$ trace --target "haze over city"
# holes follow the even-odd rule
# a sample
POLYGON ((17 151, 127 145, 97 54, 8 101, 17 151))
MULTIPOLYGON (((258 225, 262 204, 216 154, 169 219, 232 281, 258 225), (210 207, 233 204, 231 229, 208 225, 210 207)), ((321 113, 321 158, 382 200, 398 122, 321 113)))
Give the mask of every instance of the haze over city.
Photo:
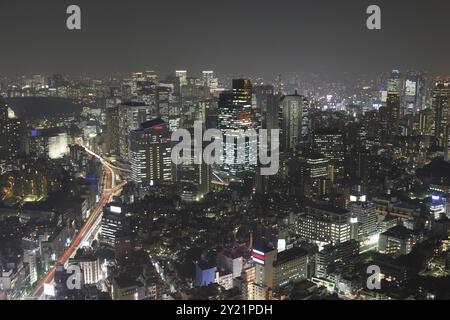
POLYGON ((95 75, 112 75, 144 69, 154 70, 166 75, 174 69, 188 69, 198 73, 202 70, 214 69, 219 73, 270 77, 291 72, 327 74, 344 73, 374 75, 380 70, 415 68, 433 73, 450 74, 450 64, 447 54, 450 50, 449 42, 445 41, 450 24, 446 14, 450 11, 450 2, 437 0, 426 1, 414 0, 380 1, 355 0, 339 1, 324 0, 280 1, 240 1, 236 0, 162 1, 76 1, 82 10, 82 30, 72 33, 65 28, 65 10, 71 2, 47 0, 35 1, 13 1, 1 0, 0 5, 0 35, 4 43, 0 66, 2 74, 15 75, 44 72, 95 75), (371 4, 379 4, 382 11, 382 30, 368 31, 365 24, 367 18, 366 9, 371 4))

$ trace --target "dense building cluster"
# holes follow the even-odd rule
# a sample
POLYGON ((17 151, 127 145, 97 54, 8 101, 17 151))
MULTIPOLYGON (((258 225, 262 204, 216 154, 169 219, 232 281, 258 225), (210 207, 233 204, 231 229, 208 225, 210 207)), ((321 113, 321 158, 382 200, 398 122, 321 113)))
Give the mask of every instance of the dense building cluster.
POLYGON ((296 76, 284 79, 218 77, 213 71, 204 71, 198 76, 178 70, 164 78, 152 71, 137 72, 123 78, 71 78, 61 75, 39 75, 0 79, 0 299, 56 299, 171 300, 185 299, 282 300, 319 299, 424 299, 450 298, 450 159, 450 81, 413 70, 403 73, 397 70, 381 75, 377 80, 363 79, 343 82, 296 76), (273 175, 262 175, 259 156, 252 151, 250 138, 241 135, 244 130, 259 132, 263 129, 279 133, 279 170, 273 175), (188 160, 180 163, 174 160, 174 148, 180 141, 171 136, 182 129, 195 137, 199 130, 216 129, 213 139, 237 141, 224 144, 213 164, 196 159, 211 146, 195 139, 188 143, 193 153, 176 155, 188 160), (374 276, 368 270, 375 266, 380 271, 374 276))

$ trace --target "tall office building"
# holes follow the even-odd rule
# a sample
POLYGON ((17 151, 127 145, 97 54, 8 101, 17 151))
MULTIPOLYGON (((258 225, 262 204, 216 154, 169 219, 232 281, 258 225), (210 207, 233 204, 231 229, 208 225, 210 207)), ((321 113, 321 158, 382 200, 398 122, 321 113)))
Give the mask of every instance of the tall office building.
POLYGON ((170 87, 166 86, 158 86, 156 89, 156 97, 157 113, 159 117, 167 123, 169 123, 170 118, 171 100, 172 90, 170 87))
MULTIPOLYGON (((351 212, 353 221, 357 224, 357 237, 354 238, 359 241, 362 250, 371 249, 375 248, 377 246, 378 238, 378 216, 376 213, 376 207, 373 203, 365 201, 365 196, 358 198, 362 201, 353 201, 349 204, 347 208, 351 212)), ((352 200, 357 200, 354 195, 352 200)))
POLYGON ((266 107, 264 112, 263 110, 263 129, 272 130, 277 129, 281 129, 280 126, 279 120, 280 108, 280 100, 278 96, 276 95, 268 95, 266 98, 265 103, 266 101, 266 107))
POLYGON ((254 86, 252 91, 256 101, 256 104, 257 108, 261 110, 261 111, 263 115, 267 111, 268 99, 270 96, 274 95, 274 87, 271 85, 256 85, 258 86, 254 86))
POLYGON ((251 128, 255 128, 255 121, 252 109, 252 86, 250 80, 244 79, 235 79, 232 83, 232 90, 221 94, 219 98, 219 128, 225 130, 234 130, 251 128))
POLYGON ((307 133, 304 124, 304 120, 307 116, 307 102, 304 96, 296 94, 285 96, 281 101, 282 122, 281 129, 282 141, 283 149, 286 151, 290 151, 296 149, 301 143, 305 141, 307 133))
POLYGON ((387 101, 386 106, 387 106, 388 118, 387 126, 388 134, 391 139, 394 137, 398 136, 400 133, 400 94, 398 93, 388 93, 387 101))
POLYGON ((130 137, 130 160, 132 173, 131 174, 132 181, 141 187, 145 188, 154 186, 159 184, 172 183, 172 177, 171 143, 167 125, 163 120, 157 118, 152 120, 142 123, 139 129, 133 130, 129 133, 130 137))
POLYGON ((252 259, 255 265, 255 278, 252 287, 252 291, 251 296, 253 300, 264 300, 269 299, 271 293, 274 289, 274 263, 276 259, 277 254, 277 250, 264 246, 254 246, 252 253, 252 259))
MULTIPOLYGON (((191 157, 191 164, 184 163, 178 165, 174 165, 175 170, 174 179, 176 181, 178 192, 182 201, 191 202, 200 201, 211 190, 212 170, 211 166, 204 161, 200 164, 195 163, 193 154, 191 157)), ((192 151, 195 147, 195 139, 192 142, 192 151)))
POLYGON ((11 163, 15 161, 21 153, 26 151, 28 146, 27 141, 28 143, 27 136, 27 129, 25 121, 21 120, 14 116, 10 116, 8 120, 7 137, 8 150, 8 154, 9 162, 11 163))
POLYGON ((188 84, 187 77, 187 71, 185 70, 178 70, 176 71, 175 72, 175 77, 179 79, 179 83, 180 87, 184 86, 188 84))
POLYGON ((388 85, 387 87, 388 93, 391 92, 398 92, 398 93, 402 92, 402 76, 399 70, 392 70, 388 79, 388 85))
POLYGON ((408 72, 405 78, 404 90, 403 103, 403 115, 408 114, 416 114, 422 110, 425 96, 425 81, 422 72, 408 72))
POLYGON ((104 206, 103 213, 101 223, 100 242, 108 245, 112 247, 115 247, 117 237, 124 229, 125 207, 119 204, 115 203, 111 203, 104 206))
POLYGON ((32 285, 37 282, 38 278, 38 274, 37 267, 38 269, 37 260, 38 249, 32 249, 30 250, 24 250, 24 254, 23 256, 24 262, 28 264, 29 272, 29 281, 30 285, 32 285))
POLYGON ((242 79, 234 79, 232 91, 221 93, 219 99, 218 121, 219 127, 224 133, 224 139, 234 139, 235 143, 231 144, 225 144, 225 159, 223 169, 232 173, 232 174, 251 169, 251 163, 256 163, 257 154, 252 153, 250 146, 249 139, 246 139, 245 146, 238 145, 235 141, 242 137, 242 130, 247 130, 252 129, 257 130, 260 126, 255 111, 252 107, 252 86, 250 80, 242 79), (239 151, 246 155, 243 163, 237 163, 239 151), (243 150, 238 150, 238 147, 243 148, 243 150))
POLYGON ((213 90, 217 89, 218 85, 218 80, 215 76, 214 71, 203 71, 202 74, 202 79, 203 85, 213 90))
POLYGON ((13 111, 2 97, 0 95, 0 166, 3 166, 7 164, 12 164, 18 157, 19 153, 26 151, 26 125, 24 121, 17 118, 13 111))
POLYGON ((130 131, 134 130, 139 128, 140 124, 150 119, 154 115, 152 111, 152 107, 146 104, 137 102, 127 102, 129 103, 124 103, 119 106, 119 154, 121 158, 125 161, 130 162, 130 131))
POLYGON ((110 107, 106 109, 106 152, 114 155, 118 156, 120 152, 120 141, 119 118, 119 106, 115 105, 110 107))
POLYGON ((330 176, 333 180, 333 182, 343 179, 345 174, 344 169, 344 160, 345 152, 344 135, 341 131, 331 130, 318 130, 313 133, 312 149, 315 153, 323 155, 328 159, 329 159, 331 167, 330 176))
POLYGON ((393 70, 390 77, 388 81, 388 89, 386 105, 388 114, 387 129, 389 138, 392 139, 400 134, 400 128, 401 106, 401 98, 402 86, 401 75, 398 70, 393 70))
MULTIPOLYGON (((450 105, 449 101, 450 93, 450 82, 446 81, 440 81, 435 83, 433 90, 432 97, 432 107, 435 113, 435 137, 437 141, 438 146, 443 147, 448 149, 449 132, 450 118, 450 105)), ((445 153, 448 153, 448 150, 445 150, 445 153)))
POLYGON ((331 185, 330 172, 329 168, 330 166, 330 160, 326 157, 320 154, 309 153, 311 154, 304 155, 301 159, 301 178, 303 193, 306 197, 311 198, 316 198, 328 194, 331 185))

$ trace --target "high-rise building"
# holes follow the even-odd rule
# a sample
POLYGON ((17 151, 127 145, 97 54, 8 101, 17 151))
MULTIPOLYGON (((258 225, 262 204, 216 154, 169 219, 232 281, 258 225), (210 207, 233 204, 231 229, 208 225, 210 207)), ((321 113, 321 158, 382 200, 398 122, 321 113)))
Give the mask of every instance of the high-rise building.
POLYGON ((187 77, 187 71, 185 70, 177 70, 176 72, 175 70, 175 75, 179 80, 180 87, 184 86, 188 84, 187 77))
POLYGON ((202 74, 202 79, 203 85, 213 90, 217 89, 218 85, 218 79, 215 77, 214 72, 214 71, 203 71, 202 74))
POLYGON ((266 106, 264 111, 263 112, 263 129, 272 130, 277 129, 281 129, 280 126, 279 120, 280 108, 280 100, 278 96, 276 95, 267 95, 265 100, 266 106))
POLYGON ((266 246, 254 246, 252 253, 252 259, 255 265, 255 278, 253 283, 251 296, 253 300, 265 300, 269 298, 270 294, 274 289, 274 263, 276 259, 277 254, 277 250, 270 248, 266 246))
POLYGON ((233 82, 233 90, 220 94, 219 101, 218 123, 219 127, 224 133, 224 138, 235 142, 231 144, 224 143, 225 159, 223 169, 233 174, 235 174, 241 171, 250 170, 252 167, 251 163, 256 163, 257 154, 253 153, 250 147, 250 143, 248 138, 246 138, 245 146, 236 143, 242 136, 244 130, 256 130, 261 126, 257 118, 255 111, 252 106, 252 86, 250 80, 244 79, 235 79, 233 82), (245 156, 244 163, 238 163, 238 154, 242 152, 245 156), (244 149, 238 151, 238 147, 244 149))
POLYGON ((334 130, 318 130, 313 133, 312 149, 315 153, 320 154, 326 157, 330 161, 331 169, 330 177, 333 179, 333 182, 343 179, 345 174, 344 170, 345 152, 344 136, 343 132, 334 130))
POLYGON ((307 102, 304 96, 296 94, 285 96, 281 101, 282 122, 281 129, 283 150, 288 151, 293 150, 306 140, 307 132, 306 133, 307 128, 304 127, 304 120, 307 116, 307 102))
POLYGON ((160 184, 172 183, 172 171, 171 148, 171 144, 167 126, 165 122, 158 118, 142 123, 139 129, 130 131, 130 151, 131 175, 132 181, 142 188, 151 187, 160 184))
POLYGON ((389 78, 388 79, 388 89, 387 87, 388 92, 398 92, 398 93, 402 92, 402 81, 401 74, 399 70, 392 70, 389 78))
POLYGON ((450 82, 444 81, 440 81, 435 83, 433 90, 432 97, 432 107, 435 113, 435 137, 437 141, 438 146, 443 147, 448 149, 449 132, 450 118, 450 105, 449 101, 450 95, 450 82))
POLYGON ((410 72, 406 75, 404 87, 403 104, 404 109, 401 115, 410 114, 415 114, 422 111, 425 95, 425 81, 422 73, 418 72, 410 72))
POLYGON ((225 130, 234 130, 255 128, 255 122, 254 115, 252 111, 252 86, 250 80, 244 79, 233 79, 232 91, 222 93, 219 98, 219 128, 225 130))
MULTIPOLYGON (((207 164, 206 161, 202 161, 201 164, 196 164, 193 155, 191 155, 191 164, 186 163, 175 165, 175 171, 174 178, 176 181, 178 192, 182 201, 193 202, 202 200, 205 195, 211 191, 212 170, 211 165, 207 164)), ((194 150, 196 141, 192 140, 192 150, 194 150)))
POLYGON ((387 128, 389 136, 392 139, 400 134, 400 114, 401 116, 400 109, 400 93, 393 92, 388 93, 386 108, 387 106, 388 117, 387 128))
POLYGON ((119 106, 115 105, 110 107, 106 109, 106 152, 115 155, 119 155, 120 151, 120 147, 119 120, 119 106))
POLYGON ((271 85, 258 85, 253 87, 253 95, 255 96, 256 104, 257 108, 261 110, 261 111, 263 115, 267 111, 268 99, 270 96, 274 95, 274 87, 271 85))
POLYGON ((356 239, 360 242, 361 248, 362 250, 376 247, 378 239, 378 216, 376 213, 376 207, 372 202, 363 201, 365 198, 365 196, 359 199, 360 201, 353 201, 349 204, 347 208, 351 213, 354 220, 357 225, 357 230, 358 234, 356 239))
POLYGON ((110 203, 105 206, 103 210, 103 214, 101 224, 100 238, 100 242, 108 245, 112 247, 115 247, 117 237, 124 229, 125 207, 119 204, 115 203, 110 203))
POLYGON ((170 87, 166 86, 158 86, 156 89, 156 95, 157 113, 159 117, 167 123, 169 123, 170 118, 171 100, 172 91, 170 87))
POLYGON ((24 250, 24 262, 28 264, 29 272, 29 281, 30 285, 32 285, 37 282, 38 278, 37 265, 37 259, 38 249, 33 249, 31 250, 24 250))
POLYGON ((392 139, 400 134, 400 128, 401 106, 401 92, 403 92, 402 88, 401 73, 397 70, 393 70, 390 77, 388 81, 388 89, 386 105, 387 109, 388 116, 387 129, 389 138, 392 139))
POLYGON ((26 125, 24 121, 20 119, 18 119, 13 111, 2 97, 0 97, 0 165, 8 163, 11 164, 17 159, 19 154, 27 150, 27 142, 26 125))
POLYGON ((28 150, 27 129, 25 121, 22 120, 13 115, 10 114, 8 121, 7 135, 8 155, 8 159, 10 163, 14 162, 22 152, 26 152, 28 150))
POLYGON ((119 155, 124 161, 129 162, 130 160, 130 141, 129 139, 131 131, 139 128, 140 124, 150 119, 153 115, 151 106, 147 105, 143 103, 135 102, 129 102, 123 104, 119 106, 119 155))
POLYGON ((319 197, 325 195, 329 193, 331 184, 330 173, 330 160, 326 157, 320 154, 310 153, 302 157, 301 162, 302 181, 303 191, 304 195, 310 198, 314 198, 319 197))

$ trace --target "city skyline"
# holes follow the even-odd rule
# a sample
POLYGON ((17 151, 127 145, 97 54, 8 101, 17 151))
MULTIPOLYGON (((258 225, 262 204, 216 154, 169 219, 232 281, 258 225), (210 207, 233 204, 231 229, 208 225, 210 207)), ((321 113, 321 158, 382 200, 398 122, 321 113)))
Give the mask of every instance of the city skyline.
POLYGON ((312 300, 450 300, 450 48, 448 40, 450 1, 325 0, 265 1, 211 0, 157 2, 130 0, 124 3, 103 1, 0 1, 0 300, 121 300, 173 301, 162 306, 167 315, 278 315, 278 305, 301 307, 312 300))

